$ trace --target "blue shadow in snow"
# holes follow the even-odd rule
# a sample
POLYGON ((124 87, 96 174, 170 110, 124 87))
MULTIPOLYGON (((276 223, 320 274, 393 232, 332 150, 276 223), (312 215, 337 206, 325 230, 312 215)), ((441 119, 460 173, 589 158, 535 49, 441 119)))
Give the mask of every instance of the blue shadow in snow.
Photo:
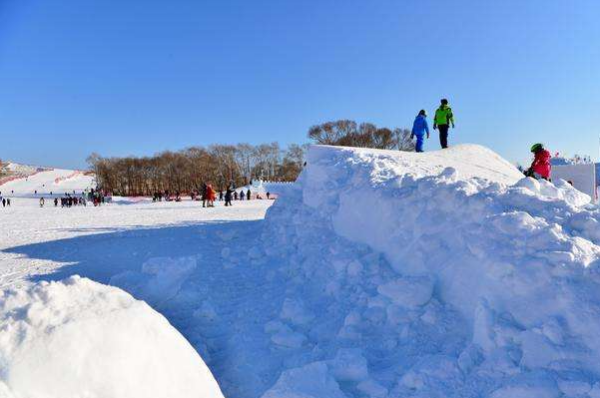
POLYGON ((214 222, 192 223, 154 228, 141 228, 118 230, 109 232, 93 233, 106 230, 81 229, 77 231, 91 234, 53 241, 30 244, 6 249, 2 252, 18 254, 34 259, 48 260, 66 264, 58 267, 52 274, 34 275, 29 279, 33 281, 51 281, 60 280, 73 275, 79 275, 105 284, 109 282, 111 277, 122 272, 130 270, 139 271, 142 264, 150 258, 163 257, 199 256, 199 262, 220 259, 220 250, 224 243, 221 234, 236 231, 234 237, 226 242, 226 246, 236 246, 236 240, 260 230, 262 220, 252 221, 214 222))

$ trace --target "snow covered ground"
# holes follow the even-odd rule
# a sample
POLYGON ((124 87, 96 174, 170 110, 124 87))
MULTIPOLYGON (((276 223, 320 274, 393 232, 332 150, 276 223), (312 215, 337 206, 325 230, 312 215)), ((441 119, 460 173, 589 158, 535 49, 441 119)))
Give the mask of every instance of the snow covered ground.
POLYGON ((219 266, 223 248, 235 242, 234 235, 252 236, 256 220, 262 219, 271 201, 236 202, 234 207, 204 209, 199 202, 151 203, 120 199, 117 204, 95 207, 55 208, 51 206, 40 208, 36 199, 16 198, 10 208, 0 208, 0 282, 6 294, 0 298, 0 312, 2 335, 0 342, 0 397, 28 398, 49 397, 131 398, 136 397, 195 397, 220 398, 220 393, 210 374, 205 375, 200 357, 194 358, 205 346, 194 339, 194 313, 202 304, 200 295, 197 302, 184 304, 177 299, 184 286, 193 291, 195 280, 203 281, 212 268, 219 266), (134 279, 125 276, 139 274, 138 285, 148 282, 144 290, 129 286, 129 292, 153 305, 195 345, 196 350, 184 347, 188 343, 155 313, 129 298, 120 290, 77 280, 67 280, 74 273, 107 284, 111 282, 122 285, 134 279), (38 285, 67 278, 65 285, 38 285), (3 395, 3 381, 12 395, 3 395), (34 366, 40 359, 45 365, 34 366), (25 312, 27 316, 13 316, 25 312))
MULTIPOLYGON (((45 283, 78 275, 124 290, 162 314, 187 340, 207 364, 226 398, 492 397, 496 398, 547 397, 600 398, 600 261, 600 212, 585 196, 562 181, 555 185, 524 178, 514 167, 486 148, 466 145, 424 154, 322 147, 311 148, 307 167, 296 184, 286 187, 272 207, 270 201, 235 202, 232 208, 203 209, 198 203, 134 203, 127 201, 99 208, 40 209, 32 199, 17 199, 11 209, 0 209, 0 284, 34 300, 36 288, 47 295, 45 283)), ((0 347, 0 381, 10 366, 0 347)), ((77 284, 78 279, 67 279, 64 285, 77 284)))
POLYGON ((24 197, 33 196, 36 192, 40 195, 48 195, 52 192, 53 194, 70 193, 74 191, 80 193, 95 186, 94 181, 94 177, 81 171, 61 169, 46 169, 10 163, 7 167, 13 174, 0 180, 0 191, 4 197, 24 197))

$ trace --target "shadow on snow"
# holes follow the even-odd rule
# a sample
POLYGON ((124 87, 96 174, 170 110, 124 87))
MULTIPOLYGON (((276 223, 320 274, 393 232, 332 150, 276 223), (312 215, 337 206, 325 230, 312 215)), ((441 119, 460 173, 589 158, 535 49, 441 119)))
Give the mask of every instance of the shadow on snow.
POLYGON ((138 271, 144 262, 154 257, 172 257, 199 256, 198 267, 201 268, 203 261, 220 259, 220 250, 224 243, 231 245, 246 245, 247 241, 241 240, 239 236, 258 233, 263 220, 253 221, 213 222, 189 223, 150 228, 144 227, 112 230, 109 232, 93 233, 107 229, 73 229, 73 231, 93 234, 70 238, 19 246, 2 250, 6 253, 19 254, 31 259, 41 259, 65 264, 58 267, 51 274, 31 275, 30 281, 57 281, 76 274, 102 283, 107 284, 112 276, 129 270, 138 271), (224 242, 223 235, 234 231, 237 237, 228 242, 224 242))

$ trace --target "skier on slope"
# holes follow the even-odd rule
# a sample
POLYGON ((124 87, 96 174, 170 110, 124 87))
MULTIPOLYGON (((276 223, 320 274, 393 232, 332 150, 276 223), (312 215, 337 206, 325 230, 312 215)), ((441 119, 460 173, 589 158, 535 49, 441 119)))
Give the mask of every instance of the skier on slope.
POLYGON ((534 153, 534 159, 529 169, 525 171, 525 176, 532 177, 538 179, 550 180, 551 176, 551 166, 550 162, 551 156, 549 151, 545 149, 543 144, 539 143, 535 143, 531 148, 531 152, 534 153))
POLYGON ((416 137, 416 152, 423 152, 424 137, 426 133, 428 140, 430 137, 430 133, 428 124, 427 119, 427 114, 425 110, 421 110, 414 121, 412 130, 410 138, 413 139, 416 137))
POLYGON ((440 144, 443 149, 448 148, 448 134, 449 126, 455 127, 453 114, 452 110, 448 105, 448 99, 442 99, 440 107, 436 111, 434 119, 434 123, 433 130, 439 129, 440 144))

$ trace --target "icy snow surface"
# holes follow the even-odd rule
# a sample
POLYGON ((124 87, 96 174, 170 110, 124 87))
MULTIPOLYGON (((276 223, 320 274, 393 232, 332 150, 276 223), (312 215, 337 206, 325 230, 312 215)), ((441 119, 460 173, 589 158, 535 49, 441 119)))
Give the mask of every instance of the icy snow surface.
POLYGON ((288 187, 262 219, 270 201, 236 202, 233 208, 202 209, 195 203, 124 203, 97 209, 40 209, 33 206, 0 210, 3 229, 0 258, 3 285, 14 287, 78 274, 123 288, 164 315, 201 354, 227 398, 416 397, 600 397, 600 278, 598 271, 600 235, 598 208, 588 204, 590 199, 563 182, 551 183, 526 179, 511 165, 486 148, 469 145, 423 154, 314 146, 309 152, 307 167, 296 184, 288 187))

